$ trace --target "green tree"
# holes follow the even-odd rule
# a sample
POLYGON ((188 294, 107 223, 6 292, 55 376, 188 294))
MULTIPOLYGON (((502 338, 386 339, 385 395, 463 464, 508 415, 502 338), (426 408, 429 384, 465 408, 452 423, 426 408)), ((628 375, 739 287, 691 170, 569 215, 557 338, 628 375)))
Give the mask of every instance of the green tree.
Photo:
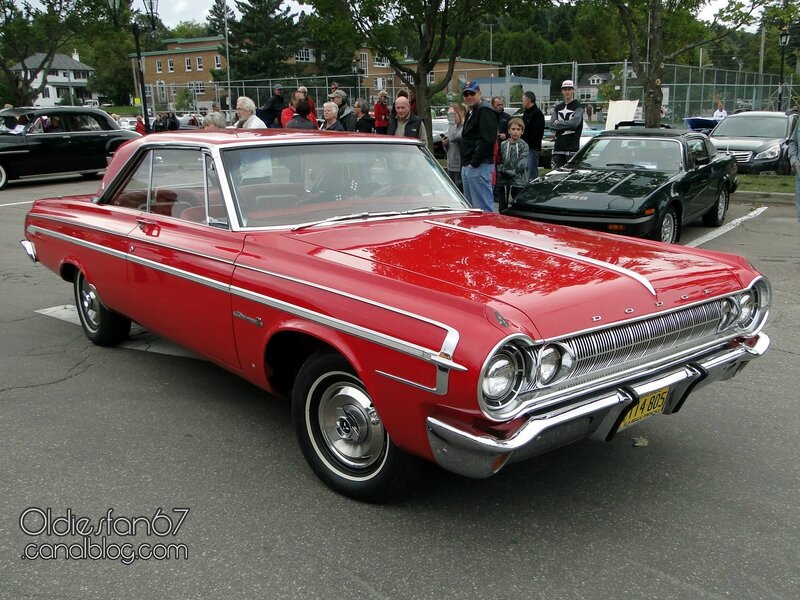
POLYGON ((461 55, 464 39, 494 15, 501 14, 508 3, 501 0, 406 0, 399 2, 392 0, 309 0, 317 14, 334 22, 341 19, 349 21, 360 35, 364 43, 380 56, 385 57, 393 70, 416 95, 418 113, 425 122, 431 144, 430 101, 435 94, 445 89, 451 81, 457 56, 461 55), (447 62, 447 72, 432 84, 428 84, 428 75, 440 62, 447 62), (416 65, 409 65, 405 60, 406 50, 414 56, 416 65))
POLYGON ((227 12, 228 28, 235 19, 235 14, 231 8, 227 5, 227 0, 214 0, 214 2, 209 10, 206 20, 207 27, 210 35, 225 35, 225 17, 227 12))
POLYGON ((174 102, 176 111, 185 111, 190 109, 193 104, 193 99, 191 91, 186 87, 182 87, 177 89, 174 102))
POLYGON ((54 56, 61 48, 65 48, 78 39, 85 23, 94 19, 97 8, 90 0, 41 0, 36 7, 26 2, 19 6, 12 0, 0 0, 0 75, 3 79, 9 102, 16 105, 31 104, 45 86, 45 77, 35 86, 35 79, 40 72, 47 72, 51 69, 54 56), (21 62, 26 68, 24 72, 12 71, 12 67, 21 62), (36 53, 41 57, 32 65, 28 59, 36 53))
POLYGON ((288 8, 283 8, 281 0, 237 0, 236 5, 242 16, 240 20, 229 24, 230 52, 230 66, 235 79, 263 79, 283 77, 291 73, 293 69, 285 63, 300 46, 298 26, 288 8))
POLYGON ((199 38, 207 37, 209 34, 209 27, 205 24, 192 21, 180 21, 171 31, 171 37, 184 39, 199 38))

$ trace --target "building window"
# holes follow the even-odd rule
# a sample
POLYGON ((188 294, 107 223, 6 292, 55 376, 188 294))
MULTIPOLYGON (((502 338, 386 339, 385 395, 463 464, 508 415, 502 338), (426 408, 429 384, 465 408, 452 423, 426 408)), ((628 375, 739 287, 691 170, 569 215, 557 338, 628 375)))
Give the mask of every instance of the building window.
POLYGON ((188 72, 192 71, 192 63, 191 58, 186 58, 185 61, 185 71, 188 72))
POLYGON ((205 81, 195 81, 193 82, 188 82, 187 87, 189 91, 197 95, 205 95, 205 81))
POLYGON ((435 73, 432 71, 428 73, 427 78, 427 82, 429 85, 435 83, 435 73))
POLYGON ((199 56, 197 57, 196 58, 196 71, 200 71, 204 70, 204 62, 203 57, 199 56))
POLYGON ((367 52, 362 51, 360 54, 360 70, 364 73, 368 72, 369 62, 369 56, 367 52))
POLYGON ((174 61, 171 57, 169 60, 168 58, 168 72, 170 73, 174 73, 174 61))
POLYGON ((48 99, 50 98, 50 88, 47 86, 45 86, 42 90, 42 96, 43 98, 48 99))
POLYGON ((373 58, 373 66, 378 67, 387 68, 390 66, 389 63, 389 59, 380 57, 376 55, 373 58))
POLYGON ((296 62, 315 62, 314 51, 310 48, 301 48, 296 51, 295 57, 296 62))
POLYGON ((55 77, 59 76, 59 71, 57 70, 51 70, 48 72, 48 76, 55 76, 55 77))
POLYGON ((217 69, 221 69, 222 67, 222 63, 221 56, 217 54, 214 58, 214 62, 215 64, 214 68, 217 69))
POLYGON ((602 80, 601 78, 597 76, 593 76, 589 81, 590 85, 596 86, 602 84, 602 80))
POLYGON ((157 59, 155 63, 156 65, 156 72, 158 73, 162 73, 163 71, 162 59, 157 59))
POLYGON ((587 101, 592 99, 592 95, 591 92, 581 92, 579 95, 579 99, 582 101, 587 101))
POLYGON ((151 84, 146 84, 145 87, 145 93, 147 97, 153 97, 153 89, 151 84))
POLYGON ((386 79, 382 77, 376 77, 375 80, 374 88, 379 91, 385 89, 386 85, 386 79))

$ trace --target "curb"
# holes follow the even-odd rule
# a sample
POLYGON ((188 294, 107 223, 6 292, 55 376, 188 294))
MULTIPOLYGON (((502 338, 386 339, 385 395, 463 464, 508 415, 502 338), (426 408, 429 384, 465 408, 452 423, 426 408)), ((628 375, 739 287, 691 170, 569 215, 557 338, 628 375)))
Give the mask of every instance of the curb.
POLYGON ((739 190, 731 195, 731 200, 738 203, 747 202, 755 203, 778 204, 795 204, 795 193, 761 192, 739 190))

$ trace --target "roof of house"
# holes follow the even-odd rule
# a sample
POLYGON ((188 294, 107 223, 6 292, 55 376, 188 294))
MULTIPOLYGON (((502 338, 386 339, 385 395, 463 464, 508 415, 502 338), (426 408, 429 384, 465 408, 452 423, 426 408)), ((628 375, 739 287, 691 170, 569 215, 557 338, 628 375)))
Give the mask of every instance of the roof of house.
POLYGON ((612 74, 608 72, 595 72, 582 75, 578 80, 578 87, 590 86, 589 80, 594 77, 600 77, 604 83, 610 81, 612 78, 612 74))
MULTIPOLYGON (((93 67, 79 61, 75 60, 70 56, 63 54, 54 54, 51 69, 81 71, 96 71, 93 67)), ((11 67, 11 71, 21 71, 25 69, 32 70, 40 70, 46 66, 46 53, 36 53, 26 58, 23 62, 17 63, 11 67)))

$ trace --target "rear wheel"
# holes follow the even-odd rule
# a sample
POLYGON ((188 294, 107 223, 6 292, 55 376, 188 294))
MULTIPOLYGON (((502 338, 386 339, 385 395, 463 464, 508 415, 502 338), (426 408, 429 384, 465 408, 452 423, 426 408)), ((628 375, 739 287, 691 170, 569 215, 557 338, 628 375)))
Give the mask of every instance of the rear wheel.
POLYGON ((375 502, 390 500, 406 490, 416 471, 416 460, 396 447, 389 437, 365 387, 348 362, 339 354, 329 351, 314 354, 304 364, 299 372, 292 396, 292 413, 297 437, 304 456, 314 472, 328 487, 344 495, 360 500, 375 502))
POLYGON ((676 243, 679 238, 679 230, 680 226, 678 216, 673 206, 668 206, 663 212, 653 233, 653 239, 666 243, 676 243))
POLYGON ((76 305, 81 324, 85 334, 92 343, 102 346, 112 346, 120 343, 128 337, 131 326, 130 320, 107 308, 102 304, 96 289, 86 278, 82 271, 76 274, 73 285, 76 305))
POLYGON ((3 189, 7 184, 9 179, 8 174, 8 173, 5 167, 0 163, 0 189, 3 189))
POLYGON ((713 207, 702 218, 704 225, 708 226, 717 227, 721 226, 725 219, 729 203, 729 193, 726 185, 722 185, 717 195, 717 199, 713 207))

